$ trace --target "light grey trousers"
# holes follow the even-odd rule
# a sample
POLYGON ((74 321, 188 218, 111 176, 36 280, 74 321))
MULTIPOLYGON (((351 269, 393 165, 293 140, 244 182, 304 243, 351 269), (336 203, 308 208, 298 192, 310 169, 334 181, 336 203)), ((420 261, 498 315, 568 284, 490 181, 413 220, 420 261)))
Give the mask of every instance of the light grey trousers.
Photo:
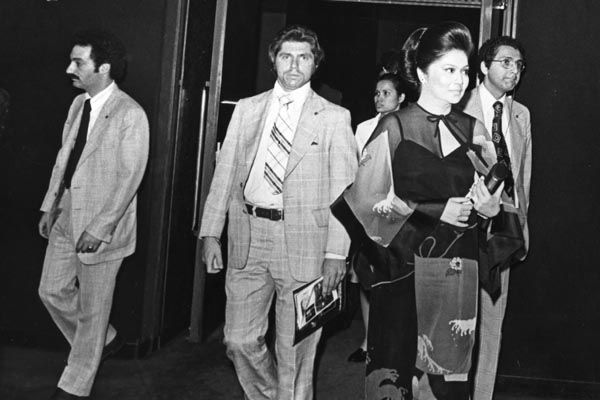
POLYGON ((123 259, 91 265, 81 263, 75 251, 75 244, 78 238, 73 237, 70 218, 70 199, 67 191, 60 204, 63 210, 51 230, 47 247, 39 289, 39 295, 52 318, 71 346, 67 364, 57 386, 73 395, 88 396, 91 391, 100 362, 108 331, 110 337, 114 337, 116 331, 108 324, 116 278, 123 259))
POLYGON ((475 365, 473 400, 492 400, 494 391, 500 348, 502 333, 502 328, 507 302, 510 271, 510 268, 501 271, 501 294, 494 304, 491 299, 488 293, 480 289, 479 353, 477 361, 475 365))
POLYGON ((298 268, 302 266, 289 266, 284 236, 284 223, 251 216, 251 240, 248 261, 244 269, 227 269, 226 290, 227 298, 224 334, 228 357, 233 361, 239 381, 244 391, 246 399, 255 400, 309 400, 313 398, 313 373, 316 349, 321 333, 321 329, 293 346, 295 319, 293 304, 292 291, 305 283, 294 280, 290 273, 290 268, 298 268), (275 358, 268 348, 264 338, 268 328, 268 316, 272 301, 276 293, 275 313, 275 358))

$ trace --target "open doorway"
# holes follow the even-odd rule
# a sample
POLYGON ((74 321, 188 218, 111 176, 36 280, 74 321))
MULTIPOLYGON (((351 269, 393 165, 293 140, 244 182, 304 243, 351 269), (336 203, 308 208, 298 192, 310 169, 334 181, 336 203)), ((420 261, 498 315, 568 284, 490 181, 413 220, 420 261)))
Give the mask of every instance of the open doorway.
MULTIPOLYGON (((482 25, 488 34, 493 30, 496 35, 502 27, 497 22, 492 25, 492 0, 476 1, 422 1, 425 6, 406 1, 390 2, 367 2, 331 0, 248 0, 244 2, 220 0, 217 7, 206 128, 202 143, 202 176, 196 215, 201 216, 204 202, 214 171, 216 148, 225 136, 227 126, 235 105, 240 98, 248 97, 272 88, 274 79, 267 53, 268 44, 279 30, 290 24, 301 24, 316 30, 327 57, 312 81, 314 90, 324 97, 349 109, 351 113, 353 126, 374 115, 372 93, 378 61, 383 53, 391 49, 400 49, 404 41, 414 29, 449 20, 462 22, 470 29, 476 46, 479 39, 482 25), (488 10, 487 19, 482 18, 483 10, 488 10), (458 3, 469 5, 458 7, 458 3)), ((201 335, 204 311, 213 312, 208 303, 215 303, 215 296, 224 296, 220 280, 216 286, 213 278, 205 276, 204 268, 197 255, 194 297, 197 304, 193 305, 190 332, 198 339, 201 335)))

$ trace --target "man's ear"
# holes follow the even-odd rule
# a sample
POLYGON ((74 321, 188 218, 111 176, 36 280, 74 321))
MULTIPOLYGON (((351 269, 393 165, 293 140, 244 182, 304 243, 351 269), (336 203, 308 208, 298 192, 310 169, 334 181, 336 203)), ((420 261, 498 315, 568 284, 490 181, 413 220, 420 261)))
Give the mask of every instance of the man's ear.
POLYGON ((480 69, 483 75, 486 76, 487 76, 488 72, 488 68, 483 60, 480 64, 480 69))
POLYGON ((101 64, 98 70, 99 70, 100 73, 105 74, 109 74, 110 72, 111 65, 107 63, 103 63, 105 64, 101 64))

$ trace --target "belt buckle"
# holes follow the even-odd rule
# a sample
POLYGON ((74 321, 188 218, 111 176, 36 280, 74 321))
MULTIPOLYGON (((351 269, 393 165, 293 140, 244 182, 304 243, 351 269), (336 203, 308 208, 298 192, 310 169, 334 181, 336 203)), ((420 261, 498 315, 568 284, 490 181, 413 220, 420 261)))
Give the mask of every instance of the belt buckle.
POLYGON ((251 215, 255 217, 258 217, 256 213, 256 210, 257 206, 249 204, 246 204, 247 208, 248 209, 249 209, 251 215))
POLYGON ((278 221, 283 220, 283 210, 277 209, 272 209, 271 212, 271 219, 274 221, 278 221))

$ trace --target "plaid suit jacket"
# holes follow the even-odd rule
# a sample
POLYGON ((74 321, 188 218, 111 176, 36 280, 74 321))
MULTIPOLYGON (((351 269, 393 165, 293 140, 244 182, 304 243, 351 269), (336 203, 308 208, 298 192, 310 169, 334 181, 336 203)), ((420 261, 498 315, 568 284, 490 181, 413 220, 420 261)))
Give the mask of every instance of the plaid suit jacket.
MULTIPOLYGON (((509 130, 511 138, 511 167, 515 183, 515 191, 518 197, 519 203, 519 207, 516 211, 519 217, 523 231, 525 242, 525 249, 528 250, 529 246, 529 235, 527 219, 527 215, 529 204, 531 175, 532 153, 531 123, 529 110, 525 106, 509 97, 506 102, 505 109, 509 114, 509 130)), ((464 112, 474 117, 484 123, 484 119, 478 86, 466 95, 461 103, 464 112)), ((486 131, 487 139, 491 140, 490 134, 486 131)), ((515 210, 506 210, 511 211, 515 212, 515 210)))
MULTIPOLYGON (((103 242, 95 253, 77 253, 80 260, 87 265, 123 258, 134 252, 136 243, 136 193, 145 171, 148 156, 149 140, 149 127, 146 115, 141 106, 125 93, 116 87, 103 106, 90 132, 72 179, 71 186, 71 216, 74 239, 76 242, 84 230, 103 242)), ((59 192, 69 157, 77 135, 86 95, 82 94, 75 98, 69 110, 63 131, 61 148, 58 153, 48 188, 40 211, 49 212, 59 192)))
MULTIPOLYGON (((353 180, 357 169, 357 150, 350 124, 350 115, 347 110, 327 101, 311 90, 304 104, 295 134, 283 184, 284 229, 292 276, 298 281, 308 281, 322 275, 322 264, 326 252, 345 256, 348 252, 350 241, 345 229, 331 213, 329 206, 353 180)), ((248 257, 250 238, 249 217, 244 206, 244 188, 259 145, 272 91, 267 91, 256 96, 240 100, 233 113, 217 163, 209 193, 205 204, 199 237, 209 236, 220 237, 227 214, 229 218, 228 233, 228 268, 244 268, 248 257)))

